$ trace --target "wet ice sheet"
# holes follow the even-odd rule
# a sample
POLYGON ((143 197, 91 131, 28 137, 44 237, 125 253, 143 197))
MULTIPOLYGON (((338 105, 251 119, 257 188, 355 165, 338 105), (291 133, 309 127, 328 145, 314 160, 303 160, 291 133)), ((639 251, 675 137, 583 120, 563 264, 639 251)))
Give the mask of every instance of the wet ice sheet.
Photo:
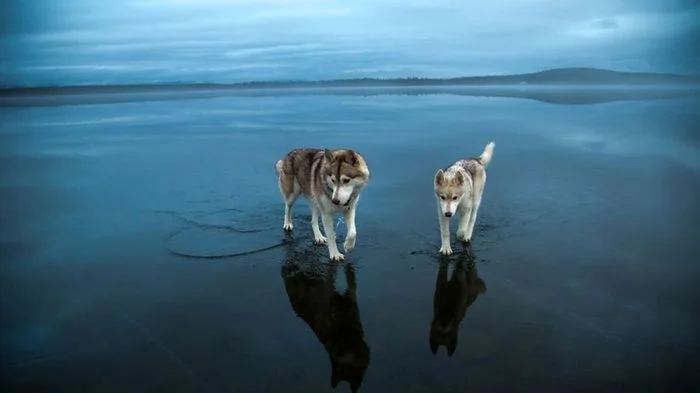
MULTIPOLYGON (((696 100, 644 101, 568 106, 529 101, 444 95, 412 96, 314 96, 304 95, 122 103, 103 105, 1 109, 0 178, 3 264, 0 269, 2 384, 9 391, 50 386, 65 390, 228 391, 327 391, 333 378, 328 338, 323 342, 293 304, 324 321, 328 307, 347 316, 350 325, 361 325, 370 354, 360 391, 483 391, 599 389, 614 392, 626 387, 678 390, 691 381, 698 354, 695 278, 699 272, 697 238, 700 143, 696 100), (311 245, 308 208, 301 199, 295 210, 295 243, 230 259, 191 259, 171 254, 169 239, 194 228, 235 227, 237 220, 269 237, 270 244, 286 240, 281 230, 283 207, 274 176, 274 162, 294 146, 352 146, 366 155, 373 177, 359 205, 357 249, 348 257, 355 274, 355 297, 346 303, 344 269, 337 274, 335 294, 306 301, 292 300, 285 283, 287 261, 301 259, 316 267, 325 250, 311 245), (441 261, 434 255, 440 243, 431 184, 435 170, 458 158, 479 153, 489 139, 497 142, 473 248, 474 267, 457 275, 489 288, 469 303, 474 285, 453 285, 438 294, 441 261), (448 358, 443 345, 434 356, 429 345, 436 306, 447 321, 452 311, 459 327, 454 354, 448 358)), ((187 244, 206 252, 228 252, 239 244, 197 233, 187 244)), ((314 291, 319 282, 298 280, 295 293, 314 291)), ((462 252, 448 262, 448 282, 452 276, 462 252)), ((345 338, 338 325, 325 333, 345 338)))

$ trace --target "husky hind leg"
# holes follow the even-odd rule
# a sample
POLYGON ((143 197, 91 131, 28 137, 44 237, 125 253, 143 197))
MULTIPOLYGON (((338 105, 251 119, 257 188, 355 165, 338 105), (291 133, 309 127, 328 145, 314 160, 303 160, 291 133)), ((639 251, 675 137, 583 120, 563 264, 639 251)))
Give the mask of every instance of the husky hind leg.
POLYGON ((485 186, 486 179, 486 175, 485 171, 479 174, 475 179, 474 184, 475 187, 474 192, 474 197, 473 206, 471 210, 467 226, 466 228, 465 239, 466 242, 471 241, 472 238, 478 211, 480 207, 485 186))
POLYGON ((292 207, 300 194, 300 189, 293 175, 285 173, 283 169, 283 160, 279 160, 276 164, 276 169, 278 176, 278 185, 285 204, 285 208, 283 229, 290 232, 293 228, 292 215, 291 216, 292 207))

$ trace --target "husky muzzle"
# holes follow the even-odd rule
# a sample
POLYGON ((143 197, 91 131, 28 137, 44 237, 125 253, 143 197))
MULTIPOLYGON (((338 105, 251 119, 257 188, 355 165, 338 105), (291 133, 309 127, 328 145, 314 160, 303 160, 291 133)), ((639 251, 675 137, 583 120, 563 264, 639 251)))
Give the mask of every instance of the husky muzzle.
MULTIPOLYGON (((336 198, 334 198, 331 200, 333 204, 338 205, 340 205, 340 200, 336 198)), ((349 206, 353 198, 353 196, 351 196, 343 206, 349 206)))

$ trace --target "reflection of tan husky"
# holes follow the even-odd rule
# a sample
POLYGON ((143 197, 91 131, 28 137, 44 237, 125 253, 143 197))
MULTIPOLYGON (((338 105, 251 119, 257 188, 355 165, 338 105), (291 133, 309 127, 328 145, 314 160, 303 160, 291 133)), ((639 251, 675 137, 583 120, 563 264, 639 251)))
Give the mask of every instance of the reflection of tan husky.
POLYGON ((318 256, 311 255, 311 260, 295 261, 299 259, 305 259, 303 255, 297 254, 283 264, 282 274, 286 291, 293 309, 298 316, 306 322, 313 331, 328 353, 332 368, 331 385, 334 389, 342 379, 348 382, 353 393, 357 392, 361 384, 370 360, 370 351, 365 339, 356 298, 356 282, 352 264, 345 264, 345 273, 347 289, 341 294, 336 291, 335 280, 338 262, 332 262, 328 265, 319 263, 318 256), (317 273, 311 275, 308 270, 317 273))
POLYGON ((351 251, 355 245, 356 236, 355 215, 357 203, 361 192, 369 180, 370 172, 362 155, 352 150, 334 150, 307 148, 293 150, 276 163, 276 170, 279 180, 279 188, 285 201, 284 229, 290 232, 293 228, 291 210, 294 203, 300 194, 304 195, 310 204, 312 212, 311 221, 315 244, 327 243, 331 260, 342 260, 345 256, 338 250, 333 222, 334 215, 342 211, 348 228, 344 244, 345 253, 351 251), (326 238, 321 234, 318 223, 319 215, 322 221, 326 238))
POLYGON ((438 207, 438 218, 440 223, 441 241, 440 253, 447 255, 452 254, 450 239, 450 218, 456 213, 460 214, 457 233, 457 238, 467 243, 471 240, 486 181, 486 169, 492 158, 495 143, 489 142, 479 157, 460 160, 445 169, 438 170, 434 179, 434 189, 438 207))
POLYGON ((447 352, 450 357, 454 354, 457 344, 460 324, 465 315, 467 309, 481 293, 485 293, 486 289, 485 282, 478 275, 473 256, 461 257, 456 263, 451 277, 448 282, 448 269, 449 261, 441 261, 437 277, 434 298, 434 313, 430 331, 430 347, 433 354, 437 353, 438 348, 442 345, 446 346, 447 352))

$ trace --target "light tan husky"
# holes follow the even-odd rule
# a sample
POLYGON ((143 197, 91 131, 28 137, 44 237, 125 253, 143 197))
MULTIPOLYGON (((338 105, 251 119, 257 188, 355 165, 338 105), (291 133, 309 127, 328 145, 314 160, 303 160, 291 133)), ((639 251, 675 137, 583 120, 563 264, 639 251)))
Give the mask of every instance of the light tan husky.
POLYGON ((434 191, 437 202, 438 218, 440 223, 441 239, 441 247, 439 252, 446 256, 453 253, 450 242, 450 219, 456 212, 460 214, 457 233, 457 238, 467 243, 471 240, 486 181, 486 168, 492 159, 495 142, 489 142, 479 157, 464 159, 456 162, 447 168, 438 170, 434 179, 434 191))

